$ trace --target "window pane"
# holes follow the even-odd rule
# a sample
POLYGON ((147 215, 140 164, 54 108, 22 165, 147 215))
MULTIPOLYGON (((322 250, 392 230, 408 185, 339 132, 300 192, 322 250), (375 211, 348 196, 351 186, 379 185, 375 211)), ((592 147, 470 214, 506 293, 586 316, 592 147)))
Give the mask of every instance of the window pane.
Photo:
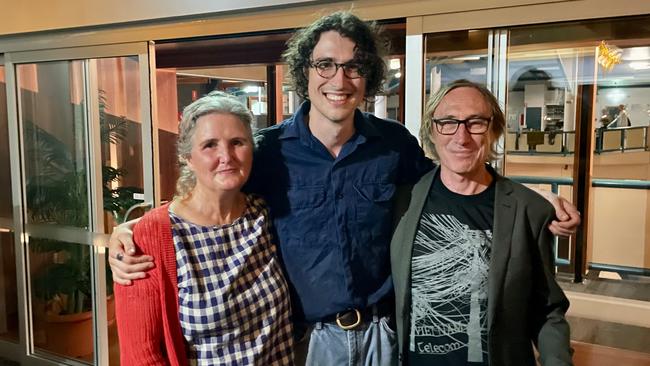
MULTIPOLYGON (((112 227, 125 221, 127 213, 131 219, 140 215, 142 211, 132 207, 143 203, 143 180, 141 101, 139 62, 137 57, 115 57, 89 60, 96 63, 98 90, 97 100, 99 113, 104 219, 104 233, 112 233, 112 227)), ((112 278, 106 262, 107 317, 109 356, 109 365, 119 365, 119 344, 115 316, 112 278)))
POLYGON ((34 348, 64 357, 93 362, 92 301, 89 246, 80 244, 33 237, 29 237, 29 260, 32 294, 32 304, 34 339, 34 348))
POLYGON ((110 233, 115 225, 125 221, 125 215, 132 206, 142 202, 143 184, 142 142, 142 132, 139 65, 137 57, 110 58, 97 59, 97 73, 101 153, 103 194, 103 203, 105 215, 105 232, 110 233))
MULTIPOLYGON (((650 267, 650 243, 648 214, 650 206, 650 190, 631 187, 626 180, 650 181, 650 153, 647 148, 647 133, 650 107, 648 103, 650 78, 650 34, 647 17, 638 17, 621 20, 601 20, 521 27, 510 30, 510 45, 508 51, 508 93, 506 113, 508 128, 506 143, 506 171, 509 175, 550 177, 560 182, 559 194, 571 200, 571 188, 561 181, 572 185, 576 130, 593 138, 593 149, 590 153, 593 165, 589 173, 593 179, 589 200, 589 221, 582 224, 589 234, 586 245, 588 268, 585 283, 572 284, 571 277, 559 272, 558 277, 564 290, 609 296, 608 301, 620 304, 623 313, 635 314, 636 308, 614 298, 648 301, 647 274, 650 267), (598 178, 615 179, 618 187, 603 186, 598 178), (592 113, 579 106, 593 106, 592 113)), ((569 311, 573 340, 644 352, 649 351, 640 339, 647 339, 648 329, 640 322, 614 323, 598 302, 576 301, 569 311), (629 337, 618 337, 624 331, 629 337)), ((560 241, 557 255, 571 260, 567 243, 560 241)), ((567 271, 569 267, 560 267, 560 271, 567 271)))
POLYGON ((466 79, 483 85, 487 85, 487 74, 488 40, 489 30, 467 30, 432 34, 427 34, 425 38, 425 100, 442 86, 450 83, 458 79, 466 79))
POLYGON ((24 147, 24 157, 27 223, 43 223, 64 225, 85 228, 89 227, 88 209, 85 104, 82 80, 82 63, 78 61, 66 61, 21 65, 17 66, 17 80, 20 87, 20 114, 23 125, 24 147))
POLYGON ((93 359, 92 302, 90 263, 90 246, 75 240, 62 240, 58 238, 81 234, 85 236, 89 230, 87 147, 88 142, 83 67, 82 60, 17 65, 17 76, 20 120, 22 124, 25 180, 25 203, 28 237, 27 261, 29 266, 28 278, 32 308, 33 342, 37 352, 43 351, 68 358, 89 361, 93 359))

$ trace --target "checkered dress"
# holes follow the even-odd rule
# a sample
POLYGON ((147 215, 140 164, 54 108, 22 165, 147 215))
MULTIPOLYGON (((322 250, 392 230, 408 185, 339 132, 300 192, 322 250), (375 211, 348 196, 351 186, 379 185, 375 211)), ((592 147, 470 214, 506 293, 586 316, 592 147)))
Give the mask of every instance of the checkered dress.
POLYGON ((288 288, 276 257, 276 247, 270 240, 268 212, 265 202, 261 198, 249 195, 244 214, 230 225, 207 227, 187 222, 170 211, 176 255, 179 297, 179 316, 182 330, 188 346, 188 358, 191 365, 292 365, 292 334, 288 288))

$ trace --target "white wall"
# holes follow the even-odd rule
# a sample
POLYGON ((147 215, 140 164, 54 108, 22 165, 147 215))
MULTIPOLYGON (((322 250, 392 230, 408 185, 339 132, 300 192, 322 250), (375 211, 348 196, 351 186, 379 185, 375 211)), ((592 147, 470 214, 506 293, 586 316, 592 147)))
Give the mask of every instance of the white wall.
POLYGON ((621 104, 625 105, 632 126, 648 126, 650 121, 650 88, 609 88, 598 90, 596 102, 596 113, 599 114, 602 109, 608 106, 617 106, 621 104))

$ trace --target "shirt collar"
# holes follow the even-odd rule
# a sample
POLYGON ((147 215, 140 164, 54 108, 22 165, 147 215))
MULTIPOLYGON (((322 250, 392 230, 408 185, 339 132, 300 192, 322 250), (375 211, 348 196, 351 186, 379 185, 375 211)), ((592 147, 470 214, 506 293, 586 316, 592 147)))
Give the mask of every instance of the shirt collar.
MULTIPOLYGON (((310 101, 304 101, 288 122, 279 137, 281 139, 307 137, 312 135, 304 121, 304 117, 310 110, 310 101)), ((373 116, 356 109, 354 117, 355 128, 358 134, 367 138, 365 139, 382 136, 372 122, 373 116)))

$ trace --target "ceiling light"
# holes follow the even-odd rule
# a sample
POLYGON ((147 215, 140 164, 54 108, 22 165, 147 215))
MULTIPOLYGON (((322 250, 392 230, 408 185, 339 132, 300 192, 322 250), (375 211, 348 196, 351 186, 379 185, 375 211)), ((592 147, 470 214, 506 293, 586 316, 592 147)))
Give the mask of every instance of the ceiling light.
POLYGON ((470 71, 470 75, 486 75, 486 73, 487 69, 485 67, 482 67, 478 68, 471 68, 470 71))
POLYGON ((468 56, 454 57, 453 60, 458 61, 477 61, 481 59, 481 56, 479 55, 466 55, 468 56))
POLYGON ((623 50, 623 60, 630 61, 637 61, 650 60, 650 47, 633 47, 629 48, 623 50))
POLYGON ((635 61, 629 63, 629 67, 636 70, 643 70, 650 69, 650 62, 646 61, 635 61))
POLYGON ((544 71, 554 71, 559 70, 559 67, 557 66, 547 66, 543 67, 537 67, 537 70, 544 71))
POLYGON ((258 93, 260 88, 259 86, 254 85, 251 85, 244 87, 244 92, 247 93, 258 93))

